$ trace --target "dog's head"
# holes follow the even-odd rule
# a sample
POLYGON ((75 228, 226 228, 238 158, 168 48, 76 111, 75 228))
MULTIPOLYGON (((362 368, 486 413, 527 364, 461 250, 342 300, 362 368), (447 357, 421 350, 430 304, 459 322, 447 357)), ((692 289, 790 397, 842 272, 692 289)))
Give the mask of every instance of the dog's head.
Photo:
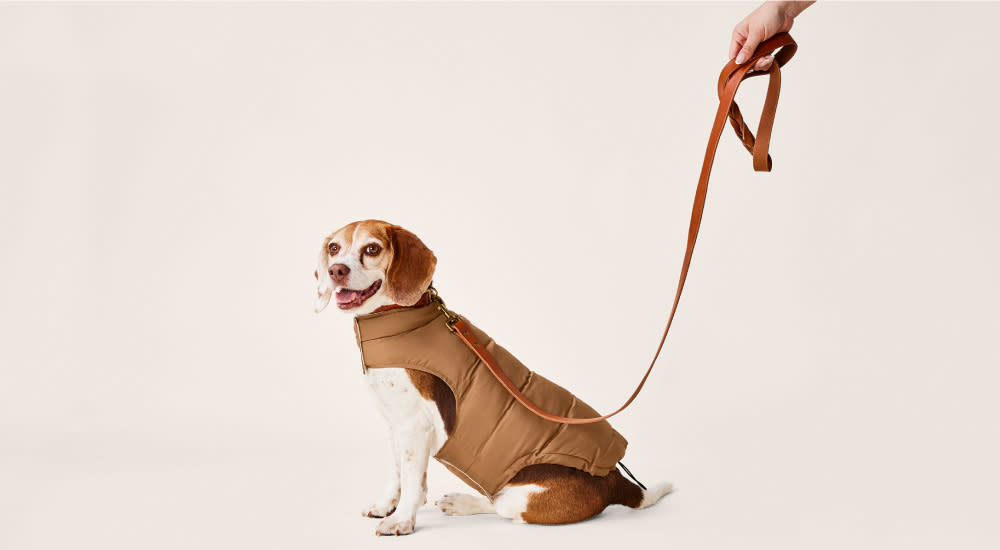
POLYGON ((350 223, 336 231, 324 240, 315 274, 318 281, 318 299, 315 305, 316 313, 325 309, 333 296, 339 309, 357 315, 369 313, 382 306, 393 304, 408 306, 415 304, 430 284, 436 263, 436 256, 412 233, 399 226, 375 219, 350 223))

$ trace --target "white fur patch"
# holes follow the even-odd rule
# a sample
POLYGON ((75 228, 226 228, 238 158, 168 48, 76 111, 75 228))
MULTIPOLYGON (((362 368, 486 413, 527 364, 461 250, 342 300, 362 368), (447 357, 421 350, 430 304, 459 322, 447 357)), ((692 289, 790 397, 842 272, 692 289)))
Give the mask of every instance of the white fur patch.
MULTIPOLYGON (((423 398, 403 368, 377 368, 368 370, 366 376, 368 383, 378 402, 379 407, 389 424, 389 428, 396 434, 424 438, 432 457, 441 447, 447 438, 443 420, 434 401, 423 398)), ((413 446, 413 440, 397 440, 401 454, 405 454, 405 449, 413 446)))
POLYGON ((501 516, 511 519, 515 522, 524 524, 523 515, 527 508, 531 495, 539 493, 548 489, 537 484, 528 484, 526 485, 506 486, 498 493, 494 499, 494 505, 496 513, 501 516))

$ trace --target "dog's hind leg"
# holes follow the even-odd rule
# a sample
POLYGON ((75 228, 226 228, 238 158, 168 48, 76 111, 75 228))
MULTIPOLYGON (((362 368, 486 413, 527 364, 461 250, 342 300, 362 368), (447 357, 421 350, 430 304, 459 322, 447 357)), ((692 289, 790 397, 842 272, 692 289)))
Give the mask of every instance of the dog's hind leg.
POLYGON ((526 523, 525 515, 533 497, 548 490, 546 487, 538 484, 522 484, 508 483, 495 497, 494 505, 497 514, 501 516, 512 520, 517 523, 526 523))
POLYGON ((593 476, 583 471, 566 466, 547 464, 539 464, 523 468, 497 495, 494 502, 498 514, 518 522, 545 524, 562 524, 582 521, 598 514, 611 504, 619 504, 635 508, 644 508, 654 503, 671 490, 670 484, 661 484, 646 490, 627 480, 616 469, 602 477, 593 476))
POLYGON ((493 513, 496 511, 492 502, 484 496, 458 493, 450 493, 445 495, 436 501, 435 505, 448 515, 468 515, 489 513, 493 513))

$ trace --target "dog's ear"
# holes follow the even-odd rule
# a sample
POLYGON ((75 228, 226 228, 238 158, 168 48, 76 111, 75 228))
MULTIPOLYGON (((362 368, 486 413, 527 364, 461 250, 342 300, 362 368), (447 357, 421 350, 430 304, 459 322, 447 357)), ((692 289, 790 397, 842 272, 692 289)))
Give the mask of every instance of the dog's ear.
POLYGON ((430 284, 436 264, 436 258, 432 251, 413 233, 401 227, 393 225, 386 229, 387 234, 393 254, 392 260, 386 275, 388 296, 397 304, 407 306, 415 304, 430 284))
POLYGON ((315 312, 318 313, 324 310, 327 306, 331 298, 334 286, 332 279, 329 273, 329 255, 328 248, 329 239, 325 239, 319 254, 318 264, 314 274, 318 282, 318 288, 317 290, 318 298, 315 304, 315 312))

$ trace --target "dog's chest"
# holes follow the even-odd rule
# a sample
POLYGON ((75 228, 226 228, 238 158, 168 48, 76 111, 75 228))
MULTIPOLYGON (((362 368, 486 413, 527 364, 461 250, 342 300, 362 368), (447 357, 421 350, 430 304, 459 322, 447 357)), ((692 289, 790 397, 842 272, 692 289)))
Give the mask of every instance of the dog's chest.
POLYGON ((443 420, 435 402, 423 397, 404 368, 379 368, 368 370, 366 374, 367 383, 375 398, 377 405, 392 429, 398 433, 407 433, 424 434, 434 439, 431 443, 431 455, 435 455, 447 438, 443 420))

